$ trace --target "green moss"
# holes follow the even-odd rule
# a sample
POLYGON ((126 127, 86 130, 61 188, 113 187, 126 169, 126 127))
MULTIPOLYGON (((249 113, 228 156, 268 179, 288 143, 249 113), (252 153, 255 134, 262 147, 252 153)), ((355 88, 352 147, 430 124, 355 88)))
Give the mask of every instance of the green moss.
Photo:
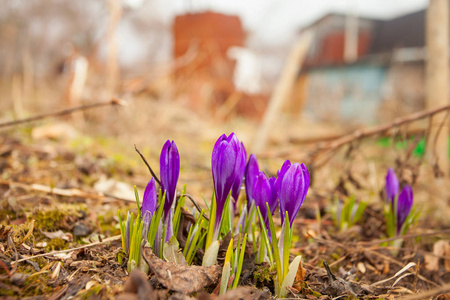
POLYGON ((23 292, 22 296, 30 296, 45 295, 49 294, 53 292, 53 287, 52 287, 46 284, 49 280, 49 273, 45 273, 47 274, 41 274, 38 276, 30 276, 25 282, 24 287, 22 291, 23 292))
POLYGON ((67 248, 68 244, 66 241, 60 238, 54 238, 49 241, 47 247, 45 248, 47 252, 53 251, 56 250, 62 250, 67 248))
POLYGON ((0 295, 7 297, 8 296, 16 296, 16 295, 13 289, 0 288, 0 295))
POLYGON ((36 228, 39 228, 44 231, 53 231, 59 228, 58 226, 64 218, 66 214, 61 211, 63 210, 56 209, 55 210, 43 211, 37 211, 34 216, 30 216, 30 219, 34 219, 36 222, 36 228))
POLYGON ((254 278, 256 282, 256 286, 266 286, 274 281, 274 278, 276 274, 275 270, 272 269, 269 264, 260 264, 262 265, 257 265, 256 269, 253 274, 253 278, 254 278))
POLYGON ((88 290, 82 290, 78 292, 76 296, 80 299, 90 299, 92 296, 97 295, 102 291, 103 286, 101 284, 97 284, 93 286, 88 290))

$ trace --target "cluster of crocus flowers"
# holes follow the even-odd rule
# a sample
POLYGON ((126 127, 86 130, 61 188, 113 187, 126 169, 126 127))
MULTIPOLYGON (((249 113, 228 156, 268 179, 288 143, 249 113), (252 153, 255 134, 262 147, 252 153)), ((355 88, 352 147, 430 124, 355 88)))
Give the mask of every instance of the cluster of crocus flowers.
POLYGON ((211 165, 212 169, 212 174, 214 186, 216 210, 214 228, 213 241, 217 240, 219 234, 220 226, 224 212, 225 206, 230 197, 233 199, 233 211, 236 207, 236 203, 238 199, 245 171, 247 155, 243 143, 239 141, 234 133, 231 133, 228 137, 224 134, 216 141, 212 153, 211 165))
POLYGON ((309 173, 305 165, 297 163, 291 164, 290 160, 286 160, 276 178, 273 177, 268 179, 263 172, 260 172, 253 186, 253 199, 256 204, 261 225, 261 237, 259 255, 261 262, 262 249, 265 245, 269 262, 277 271, 277 279, 275 286, 278 296, 284 297, 287 291, 285 287, 292 286, 301 257, 299 255, 289 266, 289 255, 292 239, 293 223, 306 196, 309 188, 309 173), (275 234, 275 228, 272 216, 278 205, 282 223, 280 224, 282 229, 278 240, 275 234))
POLYGON ((180 168, 180 157, 175 142, 168 140, 164 145, 161 152, 160 159, 161 192, 158 200, 158 191, 155 184, 155 179, 151 178, 146 187, 144 193, 142 200, 142 206, 139 208, 139 197, 136 190, 136 200, 139 211, 136 217, 128 212, 126 223, 120 220, 123 247, 128 257, 128 269, 130 270, 138 266, 142 269, 143 260, 141 259, 140 244, 141 240, 148 241, 157 255, 161 255, 161 247, 164 241, 168 243, 173 235, 174 220, 173 219, 176 194, 176 188, 179 176, 180 168))
POLYGON ((413 202, 413 193, 411 188, 409 185, 405 185, 399 194, 399 181, 393 169, 389 167, 386 177, 386 184, 385 188, 386 198, 386 207, 385 213, 387 221, 388 233, 390 237, 402 235, 406 232, 411 224, 412 219, 407 223, 408 217, 413 218, 415 217, 415 212, 412 212, 413 202))

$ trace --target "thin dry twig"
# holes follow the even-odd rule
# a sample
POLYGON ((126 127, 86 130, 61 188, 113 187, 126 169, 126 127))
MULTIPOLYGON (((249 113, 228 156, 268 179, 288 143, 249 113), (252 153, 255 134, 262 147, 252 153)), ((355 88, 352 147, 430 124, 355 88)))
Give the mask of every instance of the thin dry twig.
POLYGON ((112 237, 107 238, 100 242, 96 242, 78 247, 69 249, 54 251, 48 253, 44 253, 20 259, 15 262, 16 263, 40 257, 49 256, 49 255, 53 256, 53 255, 62 253, 66 253, 82 249, 96 246, 104 244, 121 239, 121 235, 117 235, 112 237))
POLYGON ((38 115, 33 117, 2 123, 0 123, 0 129, 32 122, 43 119, 47 118, 56 117, 60 117, 66 115, 71 114, 77 111, 82 111, 100 107, 104 106, 115 105, 122 106, 126 105, 126 101, 116 98, 112 98, 111 100, 98 102, 86 105, 74 107, 56 112, 38 115))
POLYGON ((450 293, 450 283, 449 283, 442 286, 439 286, 433 289, 426 291, 425 292, 411 295, 409 295, 399 298, 401 300, 416 300, 429 299, 433 297, 434 296, 447 293, 450 293))
POLYGON ((97 193, 90 193, 82 191, 78 189, 67 189, 55 188, 39 184, 29 184, 18 182, 16 182, 0 179, 0 185, 6 185, 10 187, 18 187, 28 191, 33 191, 46 193, 66 197, 76 197, 92 199, 98 199, 113 198, 118 200, 129 201, 136 201, 133 199, 128 199, 116 197, 112 195, 106 195, 101 193, 95 194, 97 193))
POLYGON ((420 111, 395 120, 392 122, 369 128, 364 129, 360 129, 353 132, 342 137, 332 141, 321 147, 315 150, 312 155, 312 161, 314 161, 315 167, 321 166, 322 164, 328 160, 324 159, 322 162, 318 162, 318 158, 321 154, 326 153, 332 152, 351 142, 368 137, 373 135, 380 134, 398 126, 432 116, 443 111, 450 109, 450 105, 445 105, 437 108, 426 110, 420 111))
POLYGON ((404 239, 420 237, 437 235, 450 233, 450 229, 445 229, 441 230, 423 233, 411 234, 401 236, 390 238, 380 239, 369 241, 363 241, 357 242, 358 245, 362 245, 364 246, 371 245, 375 245, 396 240, 399 239, 404 239))
POLYGON ((135 147, 135 151, 138 153, 145 164, 153 177, 157 183, 161 186, 161 183, 159 179, 156 175, 155 173, 149 164, 144 156, 141 152, 137 147, 138 146, 134 145, 135 147))

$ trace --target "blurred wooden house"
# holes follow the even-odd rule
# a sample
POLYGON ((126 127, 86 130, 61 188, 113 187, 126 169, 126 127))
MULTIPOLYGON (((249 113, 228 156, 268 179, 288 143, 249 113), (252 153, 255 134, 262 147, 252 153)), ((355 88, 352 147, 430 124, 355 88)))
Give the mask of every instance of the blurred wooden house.
POLYGON ((311 116, 317 120, 326 121, 347 121, 359 123, 369 123, 390 120, 396 116, 423 108, 425 95, 425 10, 416 12, 388 20, 378 20, 334 13, 328 14, 301 30, 300 34, 307 29, 314 29, 316 35, 300 73, 294 91, 291 111, 299 111, 303 108, 311 116))

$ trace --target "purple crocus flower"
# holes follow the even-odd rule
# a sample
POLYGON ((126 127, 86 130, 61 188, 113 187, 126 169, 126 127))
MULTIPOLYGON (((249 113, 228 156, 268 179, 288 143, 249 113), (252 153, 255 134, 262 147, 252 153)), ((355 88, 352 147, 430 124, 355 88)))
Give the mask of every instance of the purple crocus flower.
POLYGON ((264 220, 265 225, 261 224, 261 226, 265 226, 268 230, 270 238, 270 234, 269 221, 268 217, 269 213, 272 214, 277 206, 277 202, 276 193, 274 190, 274 181, 267 178, 265 174, 261 171, 256 178, 253 188, 253 197, 255 204, 259 209, 264 220), (268 202, 270 211, 267 210, 266 202, 267 204, 268 202))
POLYGON ((148 232, 152 217, 156 210, 157 202, 157 196, 155 183, 155 179, 153 177, 147 185, 144 194, 142 204, 143 227, 142 238, 146 240, 148 235, 148 232))
POLYGON ((258 176, 259 172, 259 168, 257 160, 255 154, 251 154, 247 163, 247 165, 245 171, 245 185, 247 201, 247 212, 251 211, 250 210, 251 205, 253 201, 253 186, 257 176, 258 176))
POLYGON ((282 223, 284 223, 285 213, 288 212, 290 226, 291 226, 300 208, 303 203, 309 188, 309 172, 304 164, 295 163, 291 165, 284 175, 281 180, 280 189, 278 193, 280 205, 280 212, 282 223))
POLYGON ((413 203, 413 193, 411 187, 407 185, 405 185, 398 198, 397 207, 397 235, 401 233, 401 229, 403 225, 411 210, 413 203))
POLYGON ((237 154, 237 159, 235 169, 235 178, 232 187, 231 194, 233 201, 233 207, 234 211, 236 210, 236 206, 237 202, 240 192, 246 168, 247 154, 244 146, 242 142, 238 142, 239 148, 239 150, 237 154))
POLYGON ((281 187, 281 183, 284 176, 288 170, 291 166, 291 162, 288 160, 286 160, 283 164, 281 168, 277 173, 277 177, 274 184, 275 184, 275 188, 279 199, 279 194, 281 187))
POLYGON ((178 181, 180 169, 180 159, 178 150, 174 141, 168 141, 164 145, 161 152, 160 161, 161 191, 166 192, 164 206, 164 222, 167 226, 167 230, 166 241, 168 241, 172 235, 172 227, 171 221, 172 213, 171 209, 175 199, 176 195, 176 186, 178 181))
POLYGON ((395 198, 398 193, 399 189, 399 182, 397 177, 393 169, 389 168, 387 173, 386 180, 386 184, 385 188, 387 200, 388 204, 390 202, 392 206, 394 204, 395 198))
POLYGON ((239 141, 234 133, 231 133, 228 137, 224 134, 216 141, 212 153, 211 166, 212 164, 212 173, 216 199, 217 206, 214 237, 217 238, 219 226, 221 221, 224 207, 227 198, 235 184, 237 175, 242 167, 241 158, 243 145, 239 141))

